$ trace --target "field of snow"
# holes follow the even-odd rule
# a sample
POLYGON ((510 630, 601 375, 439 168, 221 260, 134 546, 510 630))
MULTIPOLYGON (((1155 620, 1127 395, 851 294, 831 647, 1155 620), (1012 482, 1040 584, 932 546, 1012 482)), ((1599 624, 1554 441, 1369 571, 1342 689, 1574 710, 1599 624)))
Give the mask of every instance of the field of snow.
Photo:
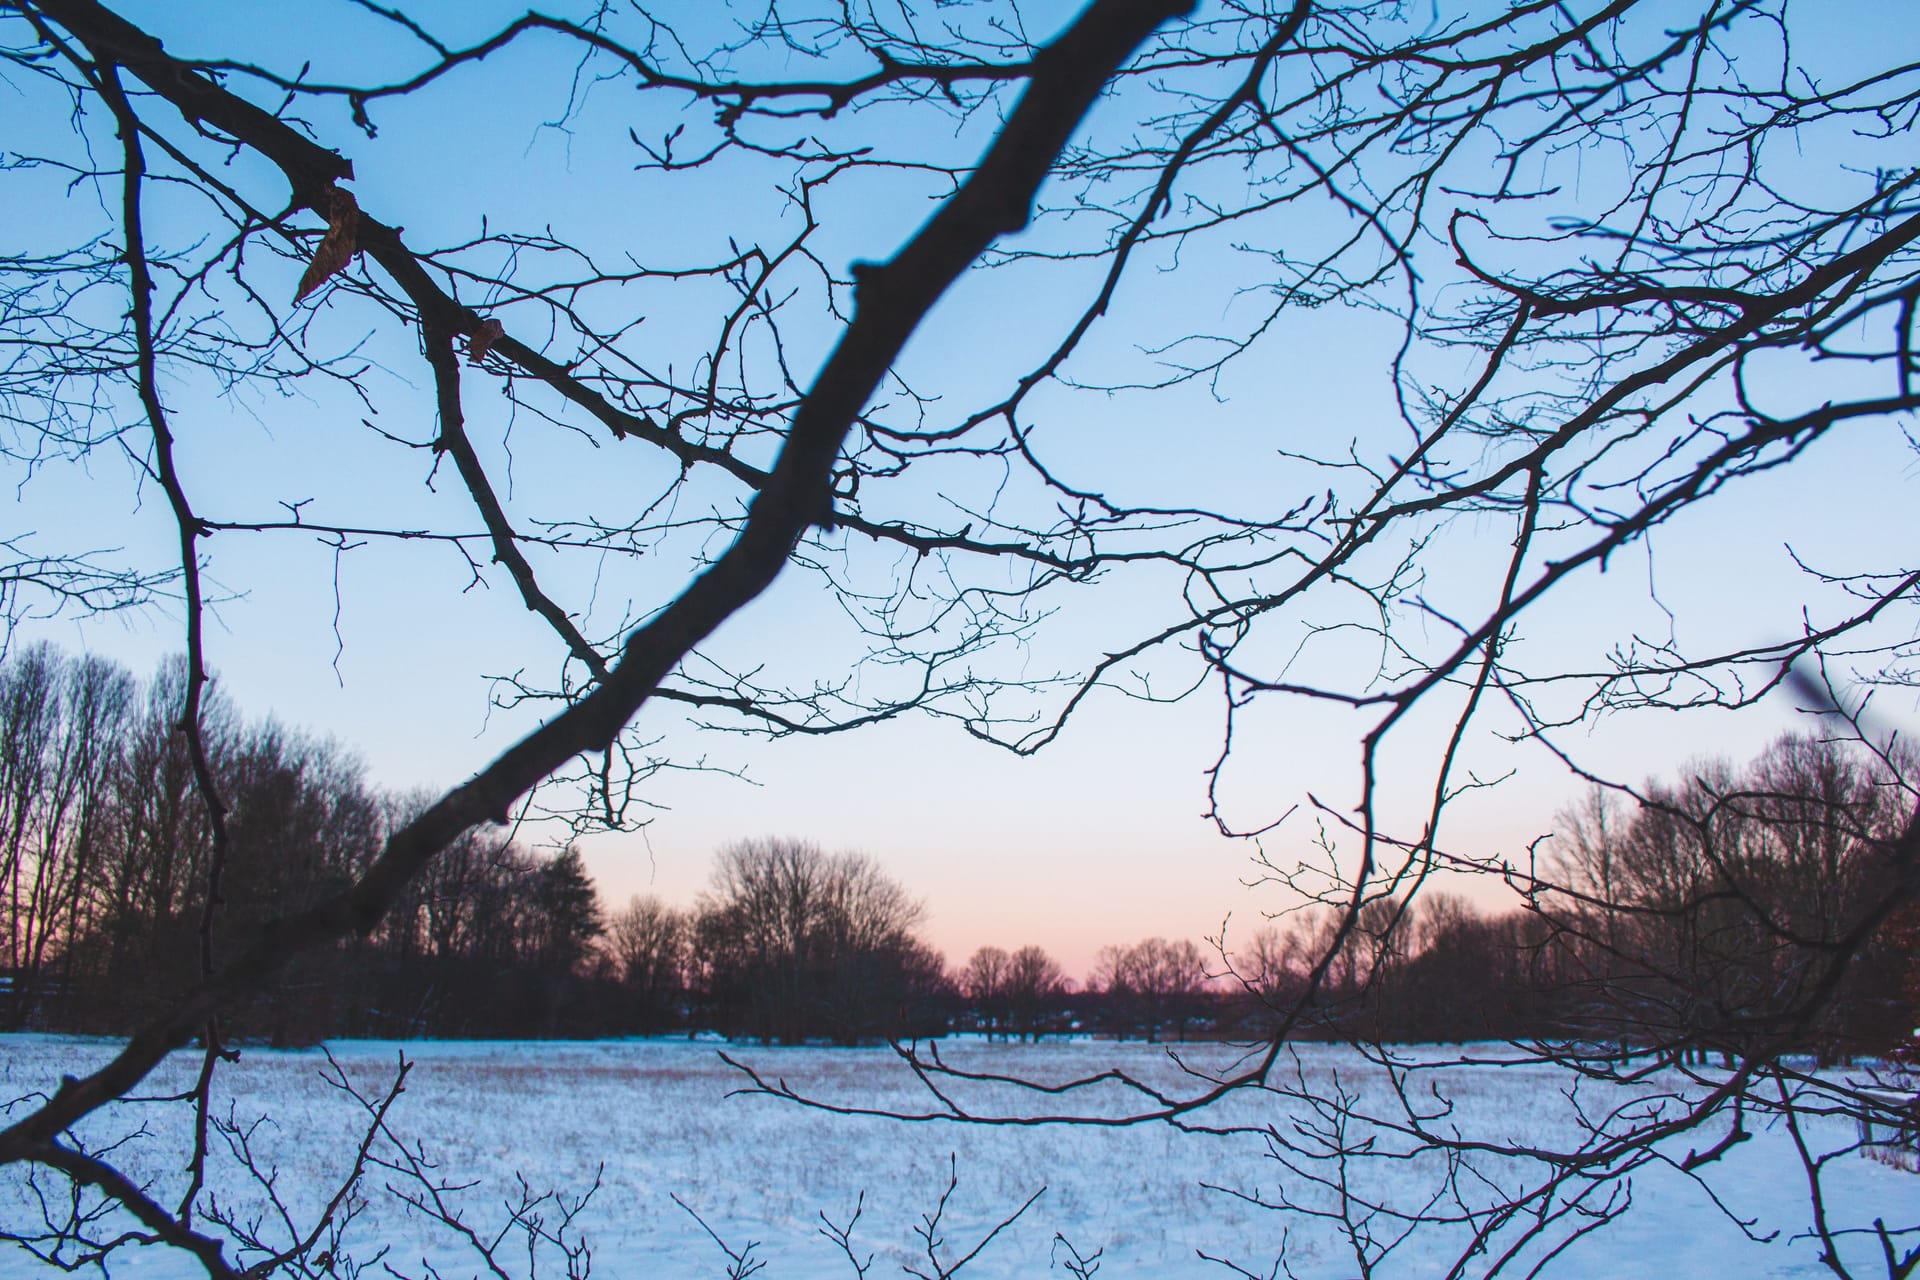
MULTIPOLYGON (((1262 1276, 1341 1277, 1359 1274, 1351 1244, 1335 1220, 1255 1204, 1283 1193, 1312 1208, 1338 1209, 1338 1194, 1282 1170, 1256 1136, 1183 1133, 1171 1127, 975 1126, 836 1115, 738 1091, 745 1082, 707 1043, 634 1041, 598 1043, 335 1043, 331 1052, 356 1085, 377 1096, 403 1053, 415 1065, 389 1117, 392 1130, 470 1188, 453 1198, 476 1229, 497 1231, 519 1184, 572 1196, 600 1184, 573 1225, 589 1240, 595 1277, 745 1275, 687 1209, 770 1280, 856 1276, 846 1253, 821 1234, 822 1213, 841 1226, 859 1204, 851 1245, 874 1280, 912 1266, 936 1274, 914 1229, 937 1204, 952 1168, 959 1179, 938 1229, 944 1266, 1043 1187, 1045 1192, 960 1273, 969 1280, 1068 1273, 1061 1235, 1107 1279, 1236 1275, 1203 1253, 1262 1276)), ((1662 1161, 1631 1174, 1632 1209, 1553 1256, 1543 1276, 1826 1276, 1812 1240, 1806 1180, 1787 1133, 1764 1129, 1709 1168, 1706 1187, 1662 1161)), ((222 1074, 221 1111, 251 1130, 252 1149, 299 1222, 331 1195, 366 1123, 364 1109, 326 1080, 322 1053, 251 1050, 222 1074)), ((1461 1134, 1576 1144, 1580 1119, 1629 1100, 1597 1094, 1546 1067, 1448 1072, 1439 1079, 1461 1134)), ((361 1185, 368 1204, 348 1229, 340 1253, 363 1264, 391 1248, 366 1275, 487 1272, 443 1225, 426 1220, 386 1190, 409 1184, 376 1167, 361 1185)), ((922 1112, 930 1102, 887 1049, 731 1049, 809 1097, 922 1112)), ((1163 1050, 1139 1044, 1070 1043, 1023 1047, 946 1045, 947 1061, 980 1070, 1059 1080, 1116 1063, 1172 1088, 1195 1083, 1163 1050)), ((1920 1177, 1852 1154, 1835 1162, 1826 1180, 1829 1212, 1853 1225, 1920 1219, 1920 1177)), ((183 1107, 151 1103, 94 1118, 81 1136, 94 1145, 146 1129, 116 1153, 123 1166, 178 1195, 183 1107)), ((88 1068, 112 1051, 108 1042, 41 1036, 0 1037, 0 1082, 14 1098, 88 1068)), ((1408 1210, 1432 1198, 1440 1168, 1428 1160, 1350 1162, 1348 1193, 1408 1210)), ((1295 1080, 1322 1097, 1342 1089, 1373 1104, 1382 1085, 1379 1071, 1343 1047, 1303 1047, 1295 1080)), ((1419 1233, 1386 1256, 1378 1275, 1443 1275, 1462 1246, 1458 1229, 1419 1233)), ((1240 1097, 1213 1119, 1293 1127, 1307 1104, 1274 1094, 1240 1097)), ((199 1274, 186 1258, 158 1248, 119 1254, 112 1274, 160 1280, 199 1274)), ((39 1214, 22 1173, 0 1170, 0 1224, 11 1230, 39 1214)), ((223 1205, 258 1210, 266 1201, 228 1158, 209 1175, 223 1205)), ((187 1088, 198 1059, 178 1054, 149 1084, 153 1096, 187 1088)), ((1055 1110, 1062 1102, 974 1087, 980 1105, 1055 1110)), ((1234 1052, 1220 1045, 1182 1049, 1188 1069, 1224 1068, 1234 1052)), ((1852 1139, 1851 1124, 1814 1121, 1809 1140, 1835 1148, 1852 1139)), ((35 1274, 42 1264, 17 1252, 0 1256, 0 1276, 35 1274)), ((1723 1134, 1720 1123, 1675 1144, 1675 1159, 1723 1134)), ((527 1274, 528 1252, 510 1245, 499 1252, 511 1275, 527 1274)), ((1075 1104, 1094 1115, 1124 1105, 1111 1091, 1075 1104)), ((552 1251, 535 1258, 540 1275, 566 1275, 552 1251)), ((1526 1275, 1546 1250, 1539 1244, 1506 1274, 1526 1275)), ((1855 1237, 1862 1261, 1879 1254, 1876 1241, 1855 1237)), ((1382 1216, 1366 1229, 1390 1239, 1394 1224, 1382 1216)), ((1492 1179, 1523 1172, 1484 1165, 1492 1179)))

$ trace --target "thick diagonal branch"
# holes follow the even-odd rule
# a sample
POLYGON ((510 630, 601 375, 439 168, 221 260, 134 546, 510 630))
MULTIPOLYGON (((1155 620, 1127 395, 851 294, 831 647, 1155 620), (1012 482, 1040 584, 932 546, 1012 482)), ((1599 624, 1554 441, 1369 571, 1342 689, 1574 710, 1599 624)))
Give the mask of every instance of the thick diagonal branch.
MULTIPOLYGON (((351 888, 312 909, 269 925, 257 940, 135 1035, 112 1061, 85 1079, 68 1079, 51 1099, 0 1134, 0 1161, 29 1159, 65 1127, 127 1091, 236 993, 262 984, 294 955, 376 925, 414 875, 459 833, 479 822, 504 820, 512 803, 573 756, 605 747, 691 649, 772 582, 805 529, 827 508, 832 465, 854 421, 917 326, 953 281, 995 238, 1024 228, 1039 186, 1107 81, 1159 24, 1191 10, 1191 0, 1095 0, 1069 29, 1035 58, 1031 83, 975 172, 890 262, 865 269, 850 323, 795 416, 787 441, 733 544, 659 615, 630 634, 617 664, 597 689, 516 744, 391 836, 381 855, 351 888)), ((254 134, 285 146, 289 137, 316 151, 281 121, 235 98, 137 32, 147 45, 141 65, 121 64, 179 107, 254 146, 254 134)), ((106 11, 87 0, 47 0, 42 8, 100 56, 99 24, 106 11)), ((323 151, 332 161, 310 163, 300 181, 323 184, 344 176, 344 161, 323 151)))

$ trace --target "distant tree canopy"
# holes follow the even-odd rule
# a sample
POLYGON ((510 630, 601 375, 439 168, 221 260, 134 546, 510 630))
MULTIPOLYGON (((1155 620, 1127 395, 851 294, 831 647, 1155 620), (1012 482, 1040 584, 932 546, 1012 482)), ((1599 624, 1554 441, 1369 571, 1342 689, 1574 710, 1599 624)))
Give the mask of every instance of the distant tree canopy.
MULTIPOLYGON (((45 1024, 91 1030, 123 1030, 151 1013, 219 951, 219 935, 208 927, 208 888, 215 886, 226 929, 281 917, 335 893, 374 858, 389 831, 419 803, 382 796, 345 749, 269 721, 248 722, 225 700, 212 696, 203 709, 207 763, 222 787, 226 853, 215 868, 212 819, 194 793, 187 739, 176 731, 183 665, 171 660, 144 684, 108 662, 39 645, 16 650, 0 667, 0 879, 4 887, 8 1025, 45 1024)), ((575 849, 544 859, 477 829, 467 833, 418 881, 372 934, 300 958, 285 985, 243 1001, 230 1024, 236 1034, 286 1042, 337 1034, 466 1034, 550 1031, 592 956, 602 926, 594 888, 575 849)))
POLYGON ((984 946, 974 953, 958 977, 959 992, 965 1001, 968 1027, 994 1038, 1038 1040, 1042 1034, 1072 1029, 1067 1007, 1074 988, 1055 960, 1039 946, 1029 944, 1010 954, 996 946, 984 946))
MULTIPOLYGON (((1307 910, 1211 948, 1160 938, 1103 948, 1083 989, 1040 946, 980 947, 954 975, 915 933, 925 910, 871 858, 781 837, 741 841, 718 852, 708 889, 689 910, 646 896, 606 911, 577 847, 536 855, 491 829, 469 829, 426 869, 372 933, 301 957, 286 983, 235 1008, 233 1033, 289 1044, 334 1035, 597 1035, 708 1030, 770 1042, 858 1042, 969 1031, 1009 1040, 1075 1032, 1153 1039, 1266 1035, 1308 986, 1310 965, 1331 954, 1311 1015, 1292 1026, 1296 1037, 1420 1041, 1576 1036, 1620 1050, 1684 1057, 1735 1054, 1778 1034, 1827 1058, 1901 1048, 1920 1015, 1913 911, 1879 918, 1905 805, 1890 762, 1816 737, 1787 736, 1745 767, 1703 761, 1676 783, 1647 783, 1638 802, 1601 792, 1567 815, 1553 849, 1565 891, 1538 897, 1527 910, 1490 915, 1447 893, 1370 900, 1336 946, 1337 914, 1307 910), (1825 959, 1863 929, 1864 962, 1834 978, 1825 959), (1836 984, 1817 1018, 1788 1025, 1820 982, 1836 984)), ((220 942, 206 931, 206 886, 216 883, 228 920, 264 922, 335 893, 424 802, 380 793, 344 748, 208 700, 203 741, 225 797, 226 856, 215 875, 210 812, 194 801, 186 741, 174 728, 182 667, 170 661, 145 683, 107 662, 40 646, 18 649, 0 665, 0 893, 4 893, 5 1024, 102 1031, 135 1025, 220 942)))
MULTIPOLYGON (((195 795, 186 740, 174 730, 183 676, 179 662, 168 663, 143 687, 127 673, 95 657, 71 658, 44 644, 16 651, 0 668, 0 777, 4 777, 7 965, 13 978, 9 1020, 18 1027, 44 1002, 55 1001, 79 1025, 119 1028, 150 1014, 159 999, 196 975, 216 943, 207 921, 210 887, 231 920, 258 924, 333 892, 372 856, 384 831, 377 801, 363 784, 359 765, 333 744, 304 737, 270 721, 246 725, 222 699, 210 698, 204 708, 207 763, 227 787, 225 856, 215 865, 212 816, 195 795)), ((328 956, 306 957, 291 989, 255 998, 238 1016, 241 1027, 282 1028, 286 1010, 307 1002, 328 956)))
POLYGON ((638 1031, 651 1032, 681 1027, 686 1023, 693 934, 692 921, 683 913, 654 897, 636 895, 610 918, 606 939, 609 963, 623 993, 624 1015, 638 1031))
MULTIPOLYGON (((870 858, 783 840, 748 841, 720 851, 710 891, 691 914, 645 898, 607 916, 577 847, 542 857, 485 828, 472 828, 433 861, 371 933, 301 957, 284 984, 243 1001, 228 1024, 232 1034, 292 1044, 331 1035, 585 1035, 709 1026, 729 1034, 784 1041, 831 1039, 848 1042, 944 1029, 950 995, 941 959, 912 934, 924 910, 870 858)), ((110 663, 41 645, 20 649, 0 665, 0 892, 4 892, 5 1023, 117 1032, 149 1016, 167 991, 191 982, 219 938, 206 926, 208 885, 215 886, 227 922, 260 925, 334 894, 374 858, 390 831, 411 820, 424 800, 380 794, 348 751, 269 721, 250 722, 216 696, 203 709, 208 766, 222 789, 225 857, 215 869, 213 815, 194 798, 188 740, 175 730, 183 667, 174 660, 144 684, 110 663)), ((1023 959, 1039 982, 1052 962, 1023 959)))
POLYGON ((1915 1006, 1902 989, 1914 969, 1914 952, 1901 946, 1900 916, 1884 912, 1895 882, 1904 873, 1895 850, 1913 803, 1898 774, 1913 776, 1912 762, 1873 754, 1822 738, 1790 734, 1742 768, 1718 760, 1695 764, 1678 784, 1651 783, 1631 810, 1603 791, 1568 817, 1569 834, 1560 843, 1566 892, 1542 901, 1539 912, 1578 959, 1577 977, 1596 1025, 1676 1053, 1744 1056, 1783 1034, 1832 1058, 1887 1048, 1904 1040, 1915 1025, 1915 1006), (1858 947, 1862 963, 1835 969, 1831 957, 1858 947))
MULTIPOLYGON (((1366 903, 1330 963, 1311 1017, 1292 1034, 1392 1042, 1498 1038, 1566 1040, 1669 1060, 1736 1059, 1780 1043, 1830 1059, 1911 1051, 1913 1027, 1920 1026, 1920 969, 1912 910, 1888 913, 1888 879, 1901 873, 1896 849, 1912 803, 1899 775, 1913 776, 1912 763, 1818 736, 1787 734, 1743 767, 1721 760, 1696 761, 1676 784, 1650 780, 1635 794, 1599 791, 1561 817, 1561 834, 1549 845, 1560 890, 1535 895, 1522 910, 1489 915, 1459 897, 1428 892, 1412 902, 1386 895, 1366 903), (1859 962, 1837 967, 1834 957, 1857 952, 1859 962)), ((1237 993, 1218 1008, 1222 1025, 1254 1034, 1294 1007, 1312 964, 1334 947, 1335 913, 1294 915, 1286 929, 1264 928, 1226 954, 1237 993)), ((1109 985, 1141 1000, 1140 962, 1110 948, 1102 960, 1109 985)))
POLYGON ((805 842, 765 838, 737 843, 719 851, 710 888, 697 910, 695 958, 703 974, 712 1025, 727 1033, 786 1043, 826 1037, 845 1043, 936 1028, 935 1006, 945 987, 942 960, 911 934, 925 910, 868 857, 854 853, 828 854, 805 842))
POLYGON ((1199 1015, 1208 975, 1205 957, 1198 946, 1187 940, 1173 942, 1155 937, 1127 947, 1105 946, 1097 958, 1093 982, 1108 997, 1110 1016, 1120 1026, 1144 1035, 1150 1042, 1172 1033, 1183 1039, 1199 1015))

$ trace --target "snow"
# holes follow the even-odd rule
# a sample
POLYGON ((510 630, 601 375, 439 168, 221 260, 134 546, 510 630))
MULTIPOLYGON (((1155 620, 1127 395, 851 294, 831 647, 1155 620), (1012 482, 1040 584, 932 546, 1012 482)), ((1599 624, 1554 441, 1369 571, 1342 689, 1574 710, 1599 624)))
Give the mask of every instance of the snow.
MULTIPOLYGON (((959 1179, 941 1226, 943 1260, 959 1255, 1042 1186, 1046 1192, 961 1273, 970 1279, 1060 1274, 1057 1232, 1084 1255, 1100 1249, 1099 1277, 1231 1276, 1201 1253, 1231 1259, 1252 1273, 1331 1278, 1358 1274, 1351 1246, 1331 1220, 1258 1206, 1280 1186, 1311 1207, 1334 1208, 1335 1195, 1281 1169, 1257 1134, 1205 1135, 1168 1127, 980 1126, 836 1115, 740 1091, 747 1082, 710 1043, 661 1041, 338 1043, 333 1058, 369 1097, 389 1084, 402 1054, 415 1065, 389 1119, 395 1131, 461 1180, 478 1180, 460 1199, 472 1224, 498 1229, 518 1174, 535 1190, 578 1194, 601 1182, 577 1224, 591 1243, 593 1276, 726 1276, 729 1261, 675 1195, 737 1251, 753 1241, 763 1280, 853 1277, 847 1257, 820 1233, 823 1212, 840 1225, 861 1204, 852 1242, 860 1258, 877 1254, 870 1278, 930 1268, 914 1229, 937 1204, 951 1165, 959 1179)), ((1785 1130, 1765 1127, 1692 1179, 1675 1164, 1727 1132, 1720 1117, 1630 1174, 1632 1209, 1555 1256, 1541 1274, 1579 1280, 1660 1272, 1685 1277, 1829 1275, 1811 1238, 1806 1176, 1785 1130)), ((333 1192, 366 1119, 357 1102, 323 1080, 329 1062, 321 1052, 249 1050, 220 1076, 219 1113, 243 1123, 265 1116, 254 1145, 301 1222, 333 1192)), ((1445 1070, 1434 1079, 1462 1135, 1574 1146, 1585 1116, 1636 1101, 1612 1086, 1579 1085, 1551 1066, 1445 1070)), ((1096 1042, 1011 1046, 958 1042, 941 1047, 949 1063, 1055 1081, 1117 1064, 1162 1086, 1191 1090, 1237 1055, 1226 1045, 1182 1046, 1178 1062, 1160 1047, 1096 1042)), ((736 1048, 729 1051, 811 1098, 924 1113, 933 1103, 887 1049, 736 1048)), ((370 1203, 348 1230, 345 1253, 364 1262, 388 1244, 385 1263, 417 1275, 424 1257, 449 1277, 486 1270, 446 1229, 404 1206, 384 1188, 400 1180, 378 1168, 362 1184, 370 1203)), ((96 1144, 146 1128, 115 1155, 161 1193, 180 1189, 185 1108, 135 1102, 88 1120, 80 1136, 96 1144)), ((1849 1153, 1828 1168, 1827 1209, 1846 1226, 1903 1225, 1920 1216, 1920 1176, 1849 1153)), ((110 1056, 112 1041, 29 1035, 0 1037, 0 1080, 10 1098, 45 1088, 110 1056)), ((1288 1078, 1314 1096, 1357 1092, 1364 1107, 1388 1107, 1381 1072, 1348 1047, 1303 1046, 1288 1078)), ((1350 1161, 1351 1192, 1409 1211, 1431 1199, 1440 1167, 1427 1159, 1350 1161)), ((1390 1253, 1376 1275, 1443 1275, 1464 1244, 1458 1227, 1422 1231, 1390 1253)), ((1294 1128, 1310 1104, 1275 1092, 1238 1096, 1205 1120, 1294 1128)), ((158 1248, 124 1250, 112 1273, 155 1280, 200 1274, 186 1257, 158 1248)), ((0 1170, 0 1213, 9 1229, 37 1216, 22 1169, 0 1170)), ((995 1086, 966 1090, 975 1104, 1031 1114, 1068 1104, 995 1086)), ((209 1177, 222 1205, 261 1205, 260 1191, 227 1159, 209 1177)), ((198 1058, 177 1054, 146 1085, 161 1096, 190 1086, 198 1058)), ((1851 1122, 1815 1118, 1805 1132, 1823 1150, 1851 1143, 1851 1122)), ((1106 1087, 1073 1103, 1084 1114, 1118 1114, 1128 1100, 1106 1087)), ((37 1274, 43 1265, 20 1252, 0 1253, 0 1276, 37 1274)), ((1482 1162, 1482 1171, 1505 1186, 1539 1170, 1482 1162)), ((1507 1274, 1526 1275, 1547 1247, 1536 1243, 1507 1274)), ((1863 1262, 1880 1252, 1872 1237, 1850 1238, 1863 1262)), ((525 1249, 502 1252, 514 1275, 526 1272, 525 1249)), ((1682 1087, 1678 1078, 1654 1081, 1643 1094, 1682 1087)), ((565 1275, 551 1254, 539 1274, 565 1275)), ((1485 1272, 1483 1254, 1463 1274, 1485 1272)), ((1492 1253, 1518 1237, 1511 1226, 1492 1253)))

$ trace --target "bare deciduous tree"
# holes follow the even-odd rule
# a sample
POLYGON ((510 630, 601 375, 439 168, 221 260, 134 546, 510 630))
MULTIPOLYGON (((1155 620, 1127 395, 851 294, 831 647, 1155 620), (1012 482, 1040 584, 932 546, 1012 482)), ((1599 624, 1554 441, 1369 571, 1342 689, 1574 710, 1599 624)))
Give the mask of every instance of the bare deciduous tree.
POLYGON ((1003 948, 989 945, 978 948, 968 960, 958 975, 959 988, 979 1020, 981 1028, 991 1036, 1004 1033, 1009 1015, 1007 1007, 1008 997, 1010 956, 1003 948))
POLYGON ((1721 762, 1696 763, 1680 786, 1649 785, 1631 815, 1603 796, 1572 818, 1560 877, 1567 894, 1540 900, 1540 911, 1584 960, 1596 1016, 1633 1051, 1701 1059, 1714 1052, 1730 1063, 1761 1051, 1792 1023, 1794 1048, 1816 1048, 1822 1059, 1885 1051, 1906 1033, 1904 1012, 1891 998, 1898 979, 1885 933, 1871 929, 1859 965, 1840 975, 1825 961, 1889 896, 1898 839, 1907 819, 1903 779, 1914 776, 1909 761, 1896 770, 1833 739, 1788 735, 1740 770, 1721 762), (1810 1001, 1809 983, 1833 984, 1810 1001))
POLYGON ((715 1025, 733 1034, 793 1044, 823 1037, 849 1043, 875 1037, 909 1035, 915 1021, 910 1008, 934 990, 940 980, 940 962, 911 932, 924 910, 869 857, 854 853, 829 854, 806 842, 771 838, 738 842, 717 853, 711 887, 698 908, 694 946, 715 1025))
POLYGON ((1012 1033, 1037 1041, 1045 1027, 1053 1006, 1070 991, 1070 981, 1056 961, 1037 945, 1029 944, 1019 948, 1009 957, 1005 987, 1012 1033))
POLYGON ((1037 1041, 1057 1013, 1057 1007, 1072 986, 1057 962, 1040 947, 1029 943, 1010 954, 1000 947, 984 946, 976 950, 955 978, 977 1027, 991 1036, 1037 1041))
POLYGON ((1182 1041, 1199 1012, 1198 1003, 1208 977, 1204 955, 1193 941, 1150 938, 1129 946, 1104 946, 1097 957, 1091 985, 1103 994, 1117 1029, 1124 1033, 1137 1029, 1152 1042, 1172 1030, 1182 1041))
POLYGON ((615 912, 608 923, 606 944, 623 988, 634 1001, 643 1028, 656 1029, 679 1025, 681 1003, 686 997, 693 923, 685 914, 653 896, 635 895, 626 906, 615 912))
POLYGON ((14 653, 0 668, 0 881, 6 896, 6 968, 10 982, 9 1029, 23 1026, 49 970, 51 949, 91 930, 96 902, 91 886, 113 840, 106 828, 111 807, 104 801, 121 761, 131 711, 132 687, 125 675, 101 660, 70 660, 43 644, 14 653))

